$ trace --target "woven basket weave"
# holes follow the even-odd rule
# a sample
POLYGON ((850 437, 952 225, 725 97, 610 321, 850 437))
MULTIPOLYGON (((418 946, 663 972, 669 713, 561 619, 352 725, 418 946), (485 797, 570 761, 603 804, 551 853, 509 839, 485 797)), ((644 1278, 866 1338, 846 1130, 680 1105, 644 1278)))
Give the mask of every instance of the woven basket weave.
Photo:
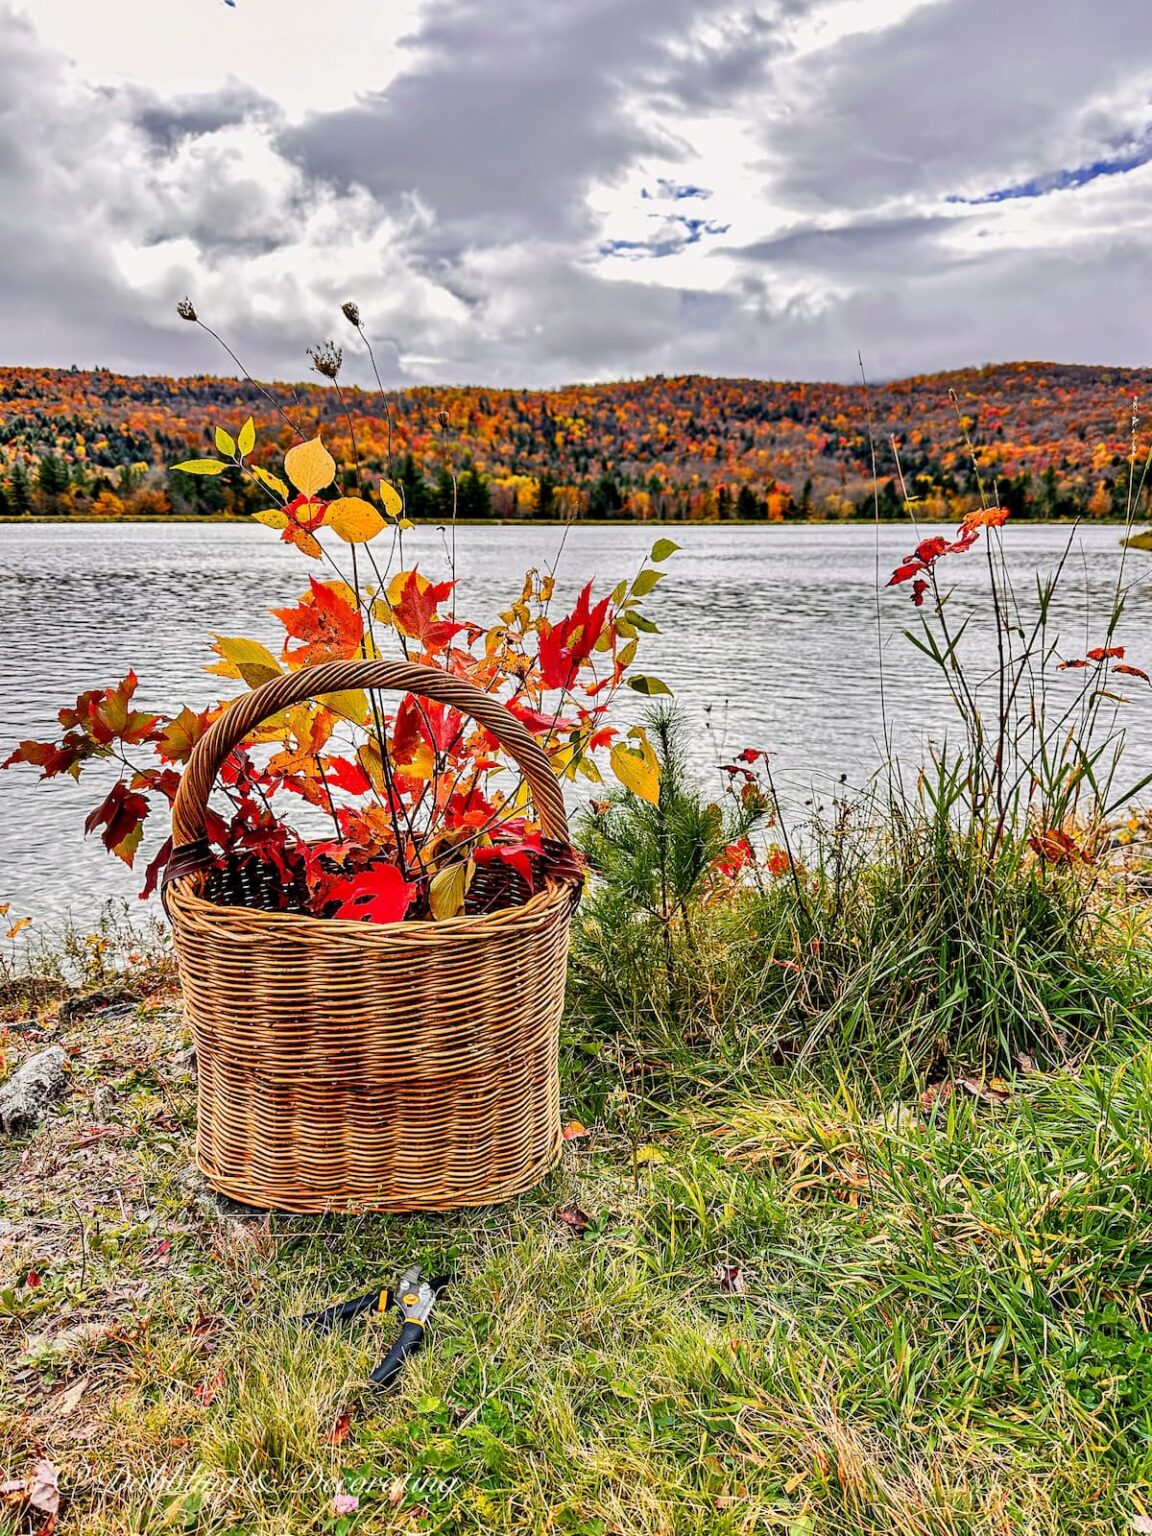
POLYGON ((172 811, 174 851, 165 895, 198 1064, 197 1163, 217 1191, 255 1206, 294 1212, 445 1209, 500 1201, 535 1185, 556 1162, 561 1144, 557 1058, 570 918, 579 885, 561 792, 544 750, 498 701, 443 671, 405 662, 353 661, 318 665, 275 678, 233 704, 194 747, 172 811), (474 717, 513 757, 531 789, 546 851, 544 887, 518 907, 453 919, 381 925, 263 910, 211 900, 204 814, 216 776, 228 755, 261 721, 306 698, 356 689, 401 689, 451 706, 474 717))

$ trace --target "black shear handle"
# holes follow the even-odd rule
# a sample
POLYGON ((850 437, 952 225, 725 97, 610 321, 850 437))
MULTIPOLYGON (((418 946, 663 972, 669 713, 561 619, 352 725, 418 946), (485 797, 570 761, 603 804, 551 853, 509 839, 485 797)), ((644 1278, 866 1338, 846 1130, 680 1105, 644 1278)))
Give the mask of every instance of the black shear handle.
POLYGON ((369 1379, 378 1386, 389 1386, 396 1378, 409 1358, 420 1349, 424 1336, 424 1325, 418 1322, 406 1322, 388 1354, 378 1367, 371 1372, 369 1379))
POLYGON ((392 1307, 394 1299, 391 1290, 379 1290, 325 1308, 302 1316, 297 1321, 303 1326, 311 1326, 324 1332, 340 1323, 351 1321, 369 1311, 385 1312, 392 1307))

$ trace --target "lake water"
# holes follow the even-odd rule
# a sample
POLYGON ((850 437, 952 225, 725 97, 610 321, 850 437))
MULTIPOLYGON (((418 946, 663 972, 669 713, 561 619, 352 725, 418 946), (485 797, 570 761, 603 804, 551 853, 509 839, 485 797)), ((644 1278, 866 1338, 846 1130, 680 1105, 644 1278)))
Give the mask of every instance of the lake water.
MULTIPOLYGON (((881 757, 880 655, 891 735, 906 763, 920 762, 929 738, 939 741, 953 720, 943 680, 900 633, 915 617, 906 588, 881 590, 878 637, 876 570, 883 581, 916 540, 905 528, 864 526, 571 528, 558 571, 557 612, 588 576, 607 588, 636 570, 655 537, 666 532, 683 547, 666 565, 667 578, 644 605, 663 632, 646 638, 636 665, 667 680, 689 721, 691 752, 701 774, 717 785, 716 765, 746 746, 771 749, 780 791, 796 804, 865 782, 881 757)), ((208 633, 255 636, 277 650, 283 633, 266 609, 290 604, 305 587, 308 562, 259 526, 137 525, 117 526, 0 526, 0 758, 20 739, 56 734, 56 710, 83 689, 115 682, 132 666, 140 678, 138 705, 160 710, 208 703, 223 680, 204 675, 208 633)), ((86 920, 111 896, 134 896, 141 880, 82 834, 82 820, 96 800, 96 776, 38 783, 33 769, 21 767, 0 776, 0 900, 40 920, 67 912, 86 920)), ((486 623, 518 591, 520 574, 530 565, 551 566, 561 534, 557 528, 468 527, 458 530, 459 611, 486 623)), ((1080 656, 1100 639, 1123 556, 1117 527, 1090 527, 1077 532, 1055 616, 1063 656, 1080 656)), ((974 609, 969 639, 977 673, 994 662, 995 640, 985 595, 987 569, 975 552, 946 562, 955 611, 974 609)), ((1008 527, 1006 551, 1025 607, 1035 573, 1052 569, 1070 540, 1068 527, 1008 527)), ((1131 661, 1152 671, 1152 556, 1132 551, 1126 563, 1132 590, 1122 633, 1131 661)), ((1134 683, 1123 717, 1128 726, 1127 779, 1152 770, 1152 689, 1134 683)), ((447 550, 437 530, 422 527, 407 536, 405 562, 438 579, 447 573, 447 550)), ((629 695, 623 716, 638 715, 644 701, 629 695)), ((155 827, 141 854, 162 835, 155 827)))

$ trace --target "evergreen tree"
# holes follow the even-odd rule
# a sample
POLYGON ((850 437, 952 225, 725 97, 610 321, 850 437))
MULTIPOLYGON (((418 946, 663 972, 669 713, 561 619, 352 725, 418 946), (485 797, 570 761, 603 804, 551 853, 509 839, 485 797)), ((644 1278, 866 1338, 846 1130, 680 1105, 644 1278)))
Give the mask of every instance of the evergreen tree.
POLYGON ((604 470, 593 485, 588 498, 588 517, 595 519, 611 518, 618 515, 623 506, 623 499, 617 481, 610 471, 604 470))
POLYGON ((535 514, 538 518, 547 519, 555 516, 555 501, 556 481, 550 470, 546 469, 539 476, 536 510, 535 514))
POLYGON ((50 453, 40 460, 37 472, 38 504, 43 512, 49 515, 57 515, 67 510, 63 502, 70 485, 70 475, 66 463, 56 455, 50 453))
POLYGON ((9 500, 13 514, 19 516, 26 516, 30 514, 32 506, 32 497, 30 479, 23 461, 17 461, 12 470, 9 480, 8 490, 9 500))
POLYGON ((402 496, 406 516, 412 519, 417 519, 433 515, 432 496, 423 476, 417 467, 413 455, 409 452, 404 457, 401 463, 397 484, 402 496))
POLYGON ((736 518, 743 520, 751 520, 761 517, 763 513, 762 505, 750 486, 742 484, 737 496, 735 506, 736 518))
POLYGON ((487 479, 473 467, 469 467, 460 475, 458 483, 458 499, 459 517, 467 519, 487 518, 492 515, 491 497, 487 479))
POLYGON ((434 490, 432 494, 433 514, 440 522, 450 522, 455 514, 462 515, 462 510, 459 505, 458 487, 454 485, 453 476, 447 466, 441 466, 438 472, 434 490))

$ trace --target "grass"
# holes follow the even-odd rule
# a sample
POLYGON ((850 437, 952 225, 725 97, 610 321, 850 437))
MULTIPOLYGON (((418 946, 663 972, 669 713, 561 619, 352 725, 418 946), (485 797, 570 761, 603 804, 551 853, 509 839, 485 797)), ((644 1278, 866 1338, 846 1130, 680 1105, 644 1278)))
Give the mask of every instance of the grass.
MULTIPOLYGON (((39 1455, 53 1461, 67 1502, 61 1528, 90 1536, 182 1530, 233 1536, 331 1531, 534 1532, 589 1536, 673 1536, 778 1531, 782 1536, 1119 1532, 1152 1509, 1152 1351, 1147 1332, 1152 1256, 1152 1049, 1146 1034, 1119 1028, 1087 1058, 1002 1081, 885 1087, 832 1047, 800 1069, 710 1024, 686 1039, 681 1019, 605 1030, 575 1016, 568 1034, 565 1111, 589 1125, 539 1192, 499 1209, 441 1217, 267 1218, 220 1206, 191 1171, 195 1085, 176 993, 149 955, 147 997, 77 1018, 58 1034, 73 1054, 74 1092, 37 1136, 0 1154, 1 1441, 6 1476, 24 1476, 39 1455), (430 1343, 392 1396, 365 1391, 365 1376, 386 1350, 390 1327, 373 1321, 321 1339, 290 1321, 319 1302, 384 1284, 410 1260, 455 1276, 434 1317, 430 1343), (335 1514, 336 1491, 359 1498, 354 1513, 335 1514)), ((8 1058, 56 1035, 53 1005, 40 1005, 40 1029, 0 1034, 8 1058)), ((35 1530, 12 1506, 4 1533, 35 1530)))

